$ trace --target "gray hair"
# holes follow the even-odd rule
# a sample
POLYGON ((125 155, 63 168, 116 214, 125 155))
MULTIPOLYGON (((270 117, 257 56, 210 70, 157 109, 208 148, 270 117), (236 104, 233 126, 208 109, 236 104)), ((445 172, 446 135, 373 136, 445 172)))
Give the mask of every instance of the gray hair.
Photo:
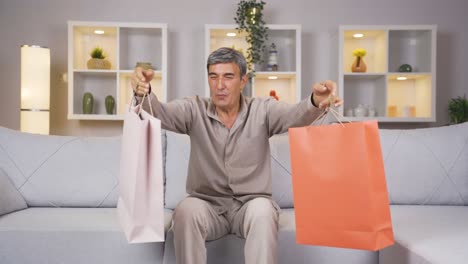
POLYGON ((207 70, 209 70, 209 66, 214 64, 223 63, 228 63, 233 62, 239 67, 240 73, 240 77, 242 78, 247 72, 247 63, 245 57, 238 51, 234 49, 225 47, 222 47, 212 52, 209 56, 207 60, 207 70))

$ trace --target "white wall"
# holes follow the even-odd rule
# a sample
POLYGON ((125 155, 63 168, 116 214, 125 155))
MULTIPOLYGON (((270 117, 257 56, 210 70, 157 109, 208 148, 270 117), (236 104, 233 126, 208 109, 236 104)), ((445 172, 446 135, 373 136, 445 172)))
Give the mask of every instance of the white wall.
MULTIPOLYGON (((67 72, 67 20, 167 23, 169 31, 168 78, 169 87, 168 98, 172 99, 197 94, 203 94, 206 75, 204 67, 204 24, 233 24, 238 1, 230 0, 221 1, 217 0, 181 1, 143 0, 125 1, 95 0, 0 0, 0 125, 19 130, 20 118, 20 44, 36 44, 51 48, 51 133, 63 135, 97 135, 102 136, 120 134, 122 122, 108 121, 67 121, 67 83, 60 81, 60 74, 67 72)), ((308 94, 313 83, 325 79, 336 79, 338 28, 340 24, 438 24, 437 71, 437 122, 424 124, 384 124, 380 127, 401 128, 440 126, 448 123, 447 106, 449 99, 468 92, 468 28, 468 0, 340 0, 313 1, 299 0, 266 0, 265 21, 272 24, 302 24, 303 28, 302 45, 303 95, 308 94)))

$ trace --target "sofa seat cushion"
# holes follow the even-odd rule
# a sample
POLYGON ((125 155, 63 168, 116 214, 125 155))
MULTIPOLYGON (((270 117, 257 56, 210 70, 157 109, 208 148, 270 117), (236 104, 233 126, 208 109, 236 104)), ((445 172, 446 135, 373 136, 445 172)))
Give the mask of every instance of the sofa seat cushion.
POLYGON ((422 206, 400 205, 392 205, 391 211, 395 240, 395 245, 387 248, 380 252, 380 264, 391 264, 395 263, 404 264, 415 264, 438 263, 463 264, 467 263, 468 257, 468 206, 422 206))
MULTIPOLYGON (((279 220, 278 247, 278 263, 297 264, 315 263, 326 264, 346 263, 349 264, 378 264, 378 252, 359 250, 337 248, 303 245, 296 244, 295 229, 295 222, 294 209, 282 209, 279 220)), ((245 240, 233 235, 229 235, 214 241, 210 241, 206 243, 208 254, 208 264, 216 264, 220 263, 227 264, 233 264, 244 263, 244 250, 245 240)), ((167 236, 165 247, 164 264, 170 264, 175 263, 175 255, 173 243, 173 232, 170 230, 167 236)))
MULTIPOLYGON (((0 218, 0 263, 4 264, 23 263, 45 264, 52 263, 140 263, 162 263, 164 243, 128 244, 118 222, 116 208, 40 208, 34 207, 5 215, 0 218)), ((169 228, 172 214, 170 210, 165 212, 165 226, 169 228)))

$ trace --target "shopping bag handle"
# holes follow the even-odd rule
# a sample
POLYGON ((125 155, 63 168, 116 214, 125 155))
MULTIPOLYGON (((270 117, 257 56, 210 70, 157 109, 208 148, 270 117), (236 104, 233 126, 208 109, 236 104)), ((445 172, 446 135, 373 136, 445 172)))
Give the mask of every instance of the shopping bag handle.
MULTIPOLYGON (((143 108, 143 104, 145 100, 145 98, 147 98, 149 103, 150 111, 151 115, 154 116, 154 115, 151 102, 151 98, 150 94, 144 94, 140 104, 138 105, 140 106, 139 108, 138 115, 140 115, 143 108)), ((129 106, 129 112, 131 108, 130 108, 136 100, 136 96, 134 96, 133 95, 132 100, 129 106)))
MULTIPOLYGON (((334 116, 337 121, 344 127, 343 121, 344 123, 345 121, 343 119, 345 119, 341 114, 332 107, 332 104, 335 100, 335 96, 329 95, 330 96, 326 99, 329 100, 329 106, 311 123, 314 123, 321 118, 327 116, 329 112, 330 113, 334 116)), ((321 125, 323 124, 324 120, 324 118, 323 118, 320 124, 321 125)))

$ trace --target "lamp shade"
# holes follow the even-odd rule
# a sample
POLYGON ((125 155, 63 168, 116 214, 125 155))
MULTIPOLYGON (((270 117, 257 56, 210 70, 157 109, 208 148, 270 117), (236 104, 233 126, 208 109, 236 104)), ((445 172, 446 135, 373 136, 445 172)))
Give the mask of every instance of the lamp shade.
POLYGON ((22 45, 21 48, 21 131, 25 132, 43 134, 49 134, 50 114, 49 116, 50 106, 50 49, 44 47, 32 45, 22 45))

